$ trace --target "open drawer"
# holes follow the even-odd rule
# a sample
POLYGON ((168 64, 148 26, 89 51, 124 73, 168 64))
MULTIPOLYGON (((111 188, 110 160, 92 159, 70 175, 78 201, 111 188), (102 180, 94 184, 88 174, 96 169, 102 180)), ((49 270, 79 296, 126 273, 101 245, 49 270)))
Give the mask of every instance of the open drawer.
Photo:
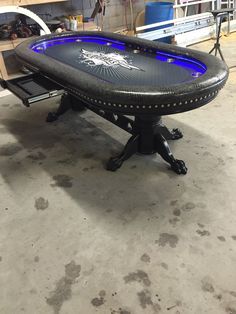
POLYGON ((29 106, 33 103, 46 99, 64 94, 64 90, 61 86, 38 73, 34 73, 29 75, 9 80, 4 81, 3 79, 1 82, 1 86, 9 90, 19 98, 20 98, 25 106, 29 106))

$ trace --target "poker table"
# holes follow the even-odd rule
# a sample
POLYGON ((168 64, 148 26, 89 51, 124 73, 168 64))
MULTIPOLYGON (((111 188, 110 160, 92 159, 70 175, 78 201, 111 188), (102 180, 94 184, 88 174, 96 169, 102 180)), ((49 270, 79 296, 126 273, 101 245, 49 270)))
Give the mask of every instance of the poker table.
POLYGON ((120 154, 109 159, 107 166, 108 170, 114 171, 121 167, 122 163, 136 153, 147 154, 158 153, 170 166, 178 174, 187 174, 187 168, 184 161, 176 159, 173 155, 167 141, 179 139, 183 136, 180 130, 176 129, 170 130, 162 123, 162 116, 185 112, 205 105, 214 99, 227 80, 228 74, 228 69, 225 63, 211 55, 198 51, 166 44, 105 32, 73 32, 48 35, 25 41, 16 48, 15 52, 18 58, 26 67, 63 87, 66 92, 57 111, 48 115, 47 121, 52 122, 70 108, 79 110, 88 108, 109 121, 130 133, 131 137, 120 154))

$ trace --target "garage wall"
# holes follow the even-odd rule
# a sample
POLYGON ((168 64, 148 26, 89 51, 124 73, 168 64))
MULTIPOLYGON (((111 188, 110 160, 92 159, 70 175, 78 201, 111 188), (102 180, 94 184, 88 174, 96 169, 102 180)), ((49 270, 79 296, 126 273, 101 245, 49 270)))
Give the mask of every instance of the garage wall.
MULTIPOLYGON (((49 19, 57 16, 61 16, 69 14, 74 14, 84 12, 84 16, 91 16, 96 0, 71 0, 63 3, 59 3, 36 5, 29 6, 28 9, 39 15, 44 19, 49 18, 49 19), (50 17, 46 17, 45 13, 46 14, 50 14, 50 17)), ((116 29, 126 27, 125 11, 124 0, 108 0, 106 11, 106 16, 104 26, 106 30, 112 31, 116 29)), ((134 15, 136 16, 137 12, 141 11, 144 7, 144 0, 134 0, 134 15)), ((14 14, 4 14, 0 16, 0 24, 6 23, 14 19, 14 14)), ((131 20, 130 15, 129 5, 126 10, 127 14, 127 21, 129 25, 131 20)))

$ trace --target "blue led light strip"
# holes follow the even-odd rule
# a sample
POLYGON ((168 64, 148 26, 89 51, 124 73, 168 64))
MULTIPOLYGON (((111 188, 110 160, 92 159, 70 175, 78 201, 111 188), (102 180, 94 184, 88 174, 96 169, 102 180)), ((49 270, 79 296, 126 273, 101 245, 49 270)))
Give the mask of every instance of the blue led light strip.
MULTIPOLYGON (((34 44, 30 47, 33 51, 40 54, 44 54, 47 49, 53 46, 79 42, 86 42, 93 43, 101 45, 108 45, 112 48, 122 51, 126 49, 132 49, 132 47, 128 47, 127 44, 113 39, 94 36, 84 36, 78 35, 80 36, 71 36, 58 38, 54 38, 47 40, 42 41, 34 44)), ((192 75, 196 78, 201 75, 205 73, 207 69, 205 65, 201 62, 196 59, 170 53, 162 51, 158 51, 154 53, 152 52, 145 52, 148 54, 156 55, 156 60, 164 62, 168 62, 177 66, 183 67, 193 71, 192 75)))
POLYGON ((102 45, 107 45, 108 42, 112 45, 110 46, 119 50, 124 50, 125 48, 125 44, 121 42, 110 39, 98 37, 82 36, 72 36, 70 37, 56 38, 43 41, 35 44, 31 46, 31 48, 34 52, 39 53, 44 53, 45 50, 55 45, 59 45, 63 44, 74 43, 78 41, 79 40, 83 42, 87 42, 96 43, 102 45))

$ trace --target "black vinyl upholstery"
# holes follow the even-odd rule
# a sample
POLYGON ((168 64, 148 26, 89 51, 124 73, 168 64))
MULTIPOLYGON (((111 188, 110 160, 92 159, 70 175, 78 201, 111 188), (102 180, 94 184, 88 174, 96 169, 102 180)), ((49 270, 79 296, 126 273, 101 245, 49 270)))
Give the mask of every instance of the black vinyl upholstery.
POLYGON ((60 84, 70 93, 88 103, 99 108, 129 115, 154 115, 163 115, 176 113, 191 110, 206 104, 216 97, 217 93, 224 85, 228 76, 228 69, 226 64, 214 56, 198 51, 186 48, 141 39, 134 37, 129 37, 117 34, 104 32, 73 32, 55 35, 55 34, 43 36, 36 39, 30 39, 25 41, 15 49, 16 54, 20 61, 33 71, 37 71, 60 84), (149 83, 147 78, 140 83, 137 79, 131 80, 119 79, 111 81, 72 65, 57 58, 56 52, 49 54, 37 54, 31 48, 34 44, 54 38, 61 38, 76 35, 85 35, 97 37, 110 38, 124 43, 131 49, 138 49, 142 52, 149 51, 163 51, 172 54, 179 55, 197 60, 205 65, 207 69, 205 73, 199 77, 193 80, 181 79, 177 80, 173 77, 177 74, 170 70, 171 65, 167 64, 168 75, 173 76, 168 82, 168 76, 164 82, 155 78, 155 73, 152 73, 153 81, 149 83))

